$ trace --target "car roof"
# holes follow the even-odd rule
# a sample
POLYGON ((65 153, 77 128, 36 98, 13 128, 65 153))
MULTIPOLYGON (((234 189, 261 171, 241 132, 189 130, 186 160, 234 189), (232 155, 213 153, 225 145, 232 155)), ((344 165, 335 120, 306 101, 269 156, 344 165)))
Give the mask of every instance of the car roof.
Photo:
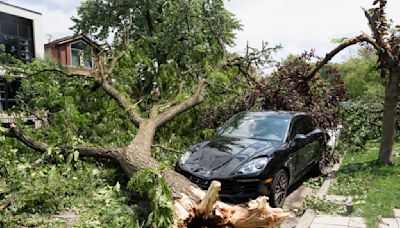
POLYGON ((309 116, 307 113, 303 112, 288 111, 284 111, 278 110, 280 111, 247 111, 243 113, 245 113, 252 116, 280 116, 290 118, 290 119, 299 116, 309 116))

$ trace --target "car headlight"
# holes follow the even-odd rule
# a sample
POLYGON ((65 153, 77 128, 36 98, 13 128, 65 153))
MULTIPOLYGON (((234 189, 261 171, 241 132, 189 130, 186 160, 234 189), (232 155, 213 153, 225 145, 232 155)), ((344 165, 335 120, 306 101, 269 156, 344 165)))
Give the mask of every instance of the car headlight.
POLYGON ((199 145, 195 145, 195 146, 189 149, 185 154, 180 157, 179 162, 180 165, 184 165, 185 164, 192 153, 197 151, 200 147, 199 145))
POLYGON ((261 171, 265 168, 269 161, 269 158, 265 157, 261 158, 254 159, 244 165, 239 169, 238 173, 241 174, 250 174, 257 173, 261 171))

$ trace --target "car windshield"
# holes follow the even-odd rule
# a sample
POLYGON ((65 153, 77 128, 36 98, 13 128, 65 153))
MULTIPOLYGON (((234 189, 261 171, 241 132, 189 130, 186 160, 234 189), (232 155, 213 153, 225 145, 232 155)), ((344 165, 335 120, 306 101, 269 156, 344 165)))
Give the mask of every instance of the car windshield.
POLYGON ((217 134, 221 136, 231 137, 246 138, 265 140, 280 141, 284 141, 286 133, 288 129, 290 121, 290 117, 282 115, 269 115, 261 116, 251 115, 244 113, 236 116, 229 121, 225 124, 219 129, 217 134))

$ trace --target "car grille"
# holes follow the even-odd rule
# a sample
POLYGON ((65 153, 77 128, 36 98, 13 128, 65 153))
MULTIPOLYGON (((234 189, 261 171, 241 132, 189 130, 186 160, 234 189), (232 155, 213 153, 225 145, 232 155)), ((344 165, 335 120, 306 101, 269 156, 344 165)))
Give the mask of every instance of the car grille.
POLYGON ((235 194, 240 192, 247 193, 254 193, 258 190, 259 182, 260 181, 256 180, 254 181, 247 182, 231 181, 221 181, 221 193, 226 194, 235 194))
POLYGON ((187 174, 184 175, 190 180, 190 181, 194 183, 200 187, 204 189, 207 189, 209 186, 211 182, 211 181, 197 177, 193 175, 187 174))
MULTIPOLYGON (((242 182, 238 181, 220 180, 216 180, 221 182, 221 193, 224 194, 235 194, 240 192, 249 193, 253 193, 257 191, 259 184, 259 180, 250 181, 242 182)), ((207 189, 213 180, 209 180, 198 177, 186 172, 182 172, 183 175, 187 177, 190 181, 194 183, 203 189, 207 189)))

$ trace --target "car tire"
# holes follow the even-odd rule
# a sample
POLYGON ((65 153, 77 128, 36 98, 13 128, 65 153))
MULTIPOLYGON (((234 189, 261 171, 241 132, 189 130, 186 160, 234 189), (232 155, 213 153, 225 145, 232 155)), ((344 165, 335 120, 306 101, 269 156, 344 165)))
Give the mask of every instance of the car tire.
POLYGON ((287 173, 284 169, 280 169, 275 175, 273 181, 271 185, 271 193, 269 202, 272 207, 282 207, 286 197, 289 184, 289 178, 287 173))

